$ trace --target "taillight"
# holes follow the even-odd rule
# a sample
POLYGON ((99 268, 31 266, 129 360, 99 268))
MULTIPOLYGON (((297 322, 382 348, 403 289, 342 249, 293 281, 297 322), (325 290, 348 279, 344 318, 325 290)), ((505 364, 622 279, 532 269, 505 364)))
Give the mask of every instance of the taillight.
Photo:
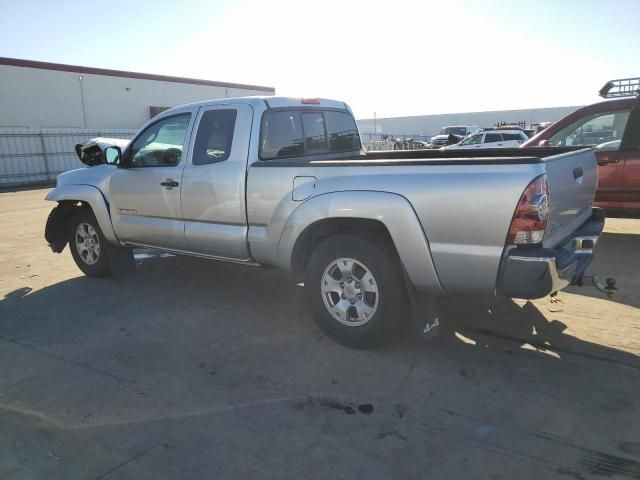
POLYGON ((549 206, 548 183, 546 174, 543 174, 532 181, 525 189, 520 199, 516 208, 512 219, 507 237, 506 243, 514 245, 527 245, 541 243, 543 239, 547 225, 549 213, 549 206))
POLYGON ((302 98, 301 101, 302 104, 305 104, 318 105, 320 104, 320 100, 316 98, 302 98))

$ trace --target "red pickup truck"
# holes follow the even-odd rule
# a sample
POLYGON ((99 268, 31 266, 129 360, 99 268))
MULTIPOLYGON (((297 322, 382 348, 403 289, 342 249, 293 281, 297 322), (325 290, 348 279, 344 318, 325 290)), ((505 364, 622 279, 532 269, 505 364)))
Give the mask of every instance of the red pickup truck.
POLYGON ((547 146, 593 146, 596 154, 598 166, 598 185, 594 205, 611 210, 616 210, 636 215, 640 213, 640 78, 610 80, 600 91, 600 96, 609 100, 581 108, 536 135, 523 144, 521 148, 547 146))

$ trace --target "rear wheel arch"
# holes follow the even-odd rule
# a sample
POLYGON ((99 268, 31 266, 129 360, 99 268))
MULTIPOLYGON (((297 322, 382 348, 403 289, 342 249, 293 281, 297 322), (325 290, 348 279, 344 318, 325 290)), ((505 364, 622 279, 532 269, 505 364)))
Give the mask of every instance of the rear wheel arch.
POLYGON ((351 234, 367 238, 383 246, 400 262, 397 250, 387 226, 382 221, 363 218, 337 217, 318 220, 310 225, 303 231, 294 244, 291 259, 291 268, 293 273, 300 274, 304 272, 314 250, 324 241, 333 236, 341 234, 351 234))
POLYGON ((398 263, 408 273, 406 277, 413 286, 419 290, 438 295, 445 294, 436 271, 425 229, 408 199, 396 193, 381 191, 356 190, 323 193, 304 202, 290 215, 283 228, 277 248, 276 264, 295 273, 302 272, 313 248, 323 238, 343 232, 370 235, 373 230, 378 239, 386 242, 398 258, 398 263))

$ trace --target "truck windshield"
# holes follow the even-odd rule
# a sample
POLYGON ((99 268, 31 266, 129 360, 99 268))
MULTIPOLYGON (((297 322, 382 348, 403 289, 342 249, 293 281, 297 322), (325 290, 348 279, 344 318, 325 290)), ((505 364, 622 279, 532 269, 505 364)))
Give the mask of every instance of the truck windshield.
POLYGON ((444 127, 440 132, 441 135, 447 135, 451 134, 461 136, 465 136, 467 133, 467 128, 465 127, 444 127))

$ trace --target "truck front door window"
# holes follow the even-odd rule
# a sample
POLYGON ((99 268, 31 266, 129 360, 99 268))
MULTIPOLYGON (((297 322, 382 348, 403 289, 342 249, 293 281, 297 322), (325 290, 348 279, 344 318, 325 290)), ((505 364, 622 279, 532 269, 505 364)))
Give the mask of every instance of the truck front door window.
POLYGON ((131 167, 168 166, 174 166, 178 164, 181 158, 185 135, 189 124, 191 114, 182 114, 163 119, 153 124, 140 134, 134 142, 131 148, 131 167))
POLYGON ((615 151, 619 150, 622 137, 629 117, 629 110, 620 110, 622 111, 609 112, 585 117, 564 128, 549 139, 550 146, 585 146, 596 145, 596 150, 607 151, 615 151))

